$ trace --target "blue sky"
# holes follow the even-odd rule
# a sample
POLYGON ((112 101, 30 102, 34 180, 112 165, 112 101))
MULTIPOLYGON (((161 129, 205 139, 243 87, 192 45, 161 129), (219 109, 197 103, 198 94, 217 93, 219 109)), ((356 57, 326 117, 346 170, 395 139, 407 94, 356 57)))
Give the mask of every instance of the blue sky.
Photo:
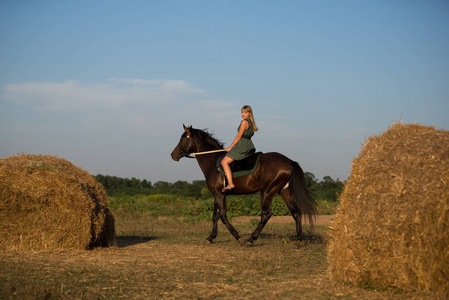
POLYGON ((153 182, 204 179, 195 160, 172 161, 169 155, 179 140, 183 124, 207 129, 228 146, 232 142, 240 121, 240 108, 246 104, 252 105, 259 130, 253 139, 258 150, 265 152, 278 151, 299 162, 305 171, 312 172, 319 179, 327 175, 344 180, 349 176, 352 159, 357 156, 366 138, 384 131, 396 121, 432 125, 449 131, 449 1, 365 1, 361 0, 293 1, 7 1, 0 2, 0 158, 20 153, 49 154, 67 159, 91 173, 146 179, 153 182))

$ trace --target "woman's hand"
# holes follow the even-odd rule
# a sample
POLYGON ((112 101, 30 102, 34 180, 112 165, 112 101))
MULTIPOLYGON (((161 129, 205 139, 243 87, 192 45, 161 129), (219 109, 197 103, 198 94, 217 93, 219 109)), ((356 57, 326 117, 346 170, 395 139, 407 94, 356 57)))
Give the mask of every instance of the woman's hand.
POLYGON ((232 148, 233 147, 229 147, 224 150, 227 152, 229 152, 232 148))

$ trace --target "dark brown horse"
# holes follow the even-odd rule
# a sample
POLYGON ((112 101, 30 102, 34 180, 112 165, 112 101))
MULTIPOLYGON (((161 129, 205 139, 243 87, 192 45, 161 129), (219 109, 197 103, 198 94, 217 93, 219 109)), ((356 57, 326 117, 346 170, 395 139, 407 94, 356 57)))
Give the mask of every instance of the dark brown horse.
MULTIPOLYGON (((249 246, 258 238, 265 225, 271 216, 271 204, 273 198, 277 192, 289 208, 296 223, 296 231, 298 240, 302 239, 302 230, 301 217, 302 213, 308 214, 310 223, 312 226, 316 212, 315 203, 308 192, 303 171, 297 162, 293 161, 281 154, 273 152, 260 154, 258 167, 253 174, 235 178, 234 182, 235 186, 234 194, 251 194, 259 191, 261 196, 261 219, 256 229, 246 242, 249 246)), ((216 162, 221 153, 214 153, 195 157, 205 177, 209 189, 214 195, 213 229, 207 240, 210 244, 217 235, 217 224, 219 218, 230 232, 241 244, 245 244, 245 239, 241 237, 237 231, 230 223, 227 218, 226 193, 222 192, 224 182, 221 174, 217 169, 216 162)), ((224 149, 222 144, 205 131, 184 126, 185 131, 182 135, 180 141, 171 154, 173 160, 178 161, 183 157, 187 157, 190 153, 224 149)))

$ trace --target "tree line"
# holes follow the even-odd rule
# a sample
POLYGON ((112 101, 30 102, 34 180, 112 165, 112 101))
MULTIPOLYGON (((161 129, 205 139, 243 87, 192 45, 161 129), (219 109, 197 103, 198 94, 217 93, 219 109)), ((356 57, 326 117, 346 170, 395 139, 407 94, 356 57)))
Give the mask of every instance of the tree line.
MULTIPOLYGON (((177 181, 173 183, 163 181, 159 181, 152 183, 144 179, 142 180, 134 178, 124 178, 113 176, 99 174, 94 176, 97 181, 102 184, 109 196, 120 195, 127 195, 131 196, 139 194, 146 195, 165 194, 172 195, 176 195, 188 197, 212 197, 205 180, 195 180, 190 183, 186 181, 177 181)), ((311 194, 314 199, 318 199, 332 201, 337 201, 344 188, 344 183, 338 179, 334 180, 329 176, 325 176, 322 180, 318 180, 311 172, 305 172, 306 183, 311 194)))

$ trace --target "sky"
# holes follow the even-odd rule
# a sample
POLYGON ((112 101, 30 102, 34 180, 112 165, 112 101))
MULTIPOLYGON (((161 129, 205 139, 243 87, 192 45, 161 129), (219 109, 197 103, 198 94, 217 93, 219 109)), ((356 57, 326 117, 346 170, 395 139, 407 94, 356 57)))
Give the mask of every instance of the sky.
POLYGON ((241 120, 240 108, 251 104, 258 130, 252 140, 259 152, 279 152, 298 162, 304 171, 313 173, 319 181, 325 176, 346 181, 350 173, 352 160, 358 155, 367 137, 381 134, 395 122, 418 123, 449 131, 449 0, 393 0, 231 1, 136 1, 100 0, 96 1, 0 0, 0 159, 21 153, 52 155, 66 159, 90 173, 167 182, 201 180, 205 179, 195 159, 184 158, 176 162, 169 157, 183 132, 183 124, 209 131, 227 146, 232 143, 241 120))

